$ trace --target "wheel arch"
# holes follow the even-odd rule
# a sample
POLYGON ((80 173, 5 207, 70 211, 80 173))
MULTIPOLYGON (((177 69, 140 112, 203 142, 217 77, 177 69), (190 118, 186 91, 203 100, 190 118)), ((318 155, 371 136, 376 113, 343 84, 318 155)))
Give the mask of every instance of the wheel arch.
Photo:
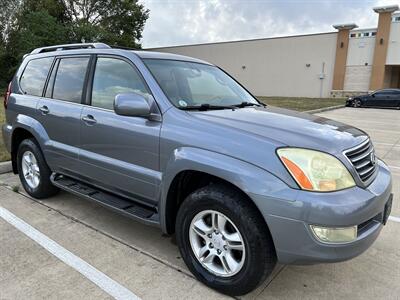
POLYGON ((167 165, 161 190, 161 197, 159 205, 161 229, 168 234, 174 233, 176 216, 178 209, 188 195, 195 190, 209 184, 216 183, 221 183, 234 189, 244 197, 255 209, 261 216, 268 229, 268 225, 265 216, 251 197, 252 193, 260 194, 266 190, 265 185, 269 185, 280 188, 285 184, 276 177, 264 170, 258 167, 237 159, 217 153, 202 149, 192 148, 182 148, 175 151, 173 157, 167 165))
POLYGON ((18 173, 17 166, 16 158, 19 145, 24 139, 29 138, 33 138, 38 144, 42 150, 45 142, 49 139, 47 134, 43 126, 36 120, 31 117, 24 115, 18 115, 11 134, 11 156, 13 172, 16 174, 18 173))
POLYGON ((32 133, 28 130, 24 128, 19 127, 19 128, 14 129, 11 138, 11 156, 13 173, 18 175, 17 162, 17 154, 19 146, 23 140, 30 138, 35 138, 32 133))

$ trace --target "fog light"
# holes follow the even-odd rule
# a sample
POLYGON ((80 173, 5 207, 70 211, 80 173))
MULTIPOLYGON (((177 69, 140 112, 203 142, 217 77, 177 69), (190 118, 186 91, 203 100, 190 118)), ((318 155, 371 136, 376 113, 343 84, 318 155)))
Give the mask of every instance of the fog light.
POLYGON ((317 238, 319 240, 322 242, 329 243, 344 243, 354 241, 357 237, 357 226, 338 228, 321 227, 319 226, 311 225, 311 228, 314 234, 317 238))

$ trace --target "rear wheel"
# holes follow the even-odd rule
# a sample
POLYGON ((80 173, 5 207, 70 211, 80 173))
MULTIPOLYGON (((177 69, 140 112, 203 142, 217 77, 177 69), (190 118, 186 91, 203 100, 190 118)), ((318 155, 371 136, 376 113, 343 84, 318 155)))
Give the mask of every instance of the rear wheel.
POLYGON ((231 188, 217 184, 204 187, 194 192, 187 197, 179 209, 176 224, 176 232, 177 240, 183 259, 193 274, 203 283, 223 293, 231 295, 243 295, 256 288, 272 271, 276 263, 275 249, 268 229, 261 215, 244 197, 231 188))
POLYGON ((22 184, 26 192, 31 196, 35 198, 46 198, 56 194, 60 190, 51 184, 50 180, 51 172, 36 141, 32 139, 27 139, 22 141, 18 148, 17 159, 17 164, 19 176, 22 184))

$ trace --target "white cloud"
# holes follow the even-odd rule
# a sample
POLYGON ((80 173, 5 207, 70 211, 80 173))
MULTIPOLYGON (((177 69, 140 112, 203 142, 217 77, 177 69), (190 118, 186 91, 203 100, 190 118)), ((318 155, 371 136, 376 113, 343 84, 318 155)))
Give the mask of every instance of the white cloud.
POLYGON ((332 24, 354 22, 362 28, 371 27, 376 27, 377 19, 377 14, 373 12, 372 7, 391 4, 398 4, 398 1, 382 0, 246 0, 140 0, 150 11, 150 16, 145 26, 142 42, 143 48, 199 43, 270 37, 287 35, 333 31, 332 24))

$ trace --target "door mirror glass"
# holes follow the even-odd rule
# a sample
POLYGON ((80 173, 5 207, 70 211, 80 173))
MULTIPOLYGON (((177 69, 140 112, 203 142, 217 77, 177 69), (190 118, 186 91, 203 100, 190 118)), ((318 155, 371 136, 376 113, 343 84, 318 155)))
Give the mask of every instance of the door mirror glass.
POLYGON ((126 93, 124 94, 116 94, 114 102, 114 109, 116 114, 125 116, 144 117, 146 118, 150 116, 151 110, 150 106, 148 102, 145 97, 139 94, 135 93, 126 93))

